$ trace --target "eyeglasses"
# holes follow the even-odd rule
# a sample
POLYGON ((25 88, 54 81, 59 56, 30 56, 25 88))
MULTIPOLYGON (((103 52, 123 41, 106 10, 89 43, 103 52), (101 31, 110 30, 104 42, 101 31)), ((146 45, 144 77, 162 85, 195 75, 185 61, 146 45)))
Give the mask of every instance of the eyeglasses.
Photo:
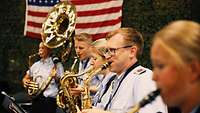
POLYGON ((116 54, 116 51, 123 48, 127 48, 132 47, 132 45, 128 45, 126 46, 115 48, 107 48, 105 52, 105 54, 110 55, 112 55, 116 54))

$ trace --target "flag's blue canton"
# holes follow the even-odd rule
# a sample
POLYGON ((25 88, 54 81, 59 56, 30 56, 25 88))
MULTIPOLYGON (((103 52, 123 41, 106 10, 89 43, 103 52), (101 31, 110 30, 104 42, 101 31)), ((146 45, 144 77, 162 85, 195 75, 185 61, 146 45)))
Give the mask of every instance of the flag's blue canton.
POLYGON ((59 2, 61 0, 28 0, 28 4, 30 5, 41 6, 53 6, 59 2))

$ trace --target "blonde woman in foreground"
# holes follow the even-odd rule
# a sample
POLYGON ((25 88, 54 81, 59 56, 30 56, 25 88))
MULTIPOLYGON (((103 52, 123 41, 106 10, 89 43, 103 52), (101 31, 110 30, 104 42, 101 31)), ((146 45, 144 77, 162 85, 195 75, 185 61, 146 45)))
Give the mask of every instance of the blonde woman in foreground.
POLYGON ((200 24, 190 21, 179 20, 181 21, 176 21, 171 23, 165 27, 155 34, 151 51, 151 57, 154 69, 153 72, 154 72, 153 79, 161 90, 161 95, 165 103, 169 106, 173 107, 177 107, 181 109, 182 113, 200 113, 200 24))

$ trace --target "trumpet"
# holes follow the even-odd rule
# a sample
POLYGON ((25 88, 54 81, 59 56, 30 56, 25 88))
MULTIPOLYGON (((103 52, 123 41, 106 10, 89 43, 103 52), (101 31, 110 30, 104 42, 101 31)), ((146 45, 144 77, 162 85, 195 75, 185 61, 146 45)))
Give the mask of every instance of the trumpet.
POLYGON ((135 113, 139 111, 139 109, 150 103, 156 99, 156 98, 160 93, 160 89, 156 89, 158 90, 153 91, 150 93, 145 97, 137 104, 133 107, 129 113, 135 113))

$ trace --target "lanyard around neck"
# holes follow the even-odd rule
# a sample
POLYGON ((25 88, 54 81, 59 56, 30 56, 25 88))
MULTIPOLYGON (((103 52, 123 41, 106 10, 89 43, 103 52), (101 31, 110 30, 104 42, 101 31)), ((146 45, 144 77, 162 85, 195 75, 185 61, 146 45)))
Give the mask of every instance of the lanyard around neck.
POLYGON ((139 64, 137 61, 136 63, 129 68, 127 70, 120 80, 118 85, 117 86, 116 90, 114 91, 112 96, 110 98, 108 102, 104 108, 104 110, 107 110, 109 105, 111 102, 113 98, 116 94, 122 82, 126 77, 129 73, 130 72, 135 68, 140 65, 139 64))

